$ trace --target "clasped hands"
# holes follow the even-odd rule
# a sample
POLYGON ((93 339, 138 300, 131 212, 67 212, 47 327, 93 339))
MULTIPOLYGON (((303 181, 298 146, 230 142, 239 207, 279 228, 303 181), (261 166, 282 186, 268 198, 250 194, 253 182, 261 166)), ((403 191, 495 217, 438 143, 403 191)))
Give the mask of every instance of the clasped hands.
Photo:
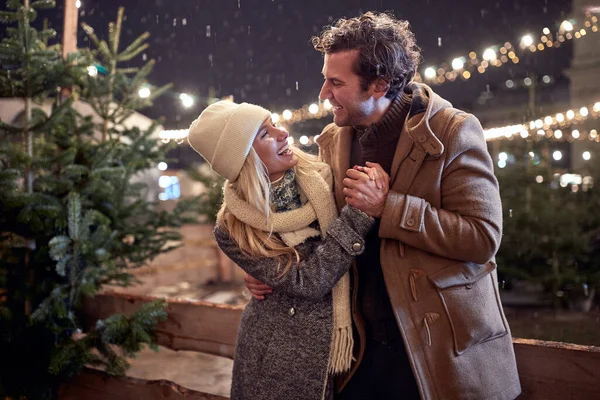
MULTIPOLYGON (((346 203, 375 218, 381 218, 389 190, 389 176, 379 164, 375 163, 367 162, 365 166, 356 166, 347 170, 346 176, 343 181, 344 186, 343 191, 346 203)), ((248 274, 245 274, 244 281, 246 287, 253 297, 260 300, 264 299, 265 295, 272 293, 272 288, 248 274)))
POLYGON ((389 176, 381 166, 380 164, 367 162, 365 166, 355 166, 351 169, 347 170, 346 177, 343 181, 344 186, 343 191, 346 203, 356 208, 372 217, 379 218, 382 216, 389 189, 389 176))

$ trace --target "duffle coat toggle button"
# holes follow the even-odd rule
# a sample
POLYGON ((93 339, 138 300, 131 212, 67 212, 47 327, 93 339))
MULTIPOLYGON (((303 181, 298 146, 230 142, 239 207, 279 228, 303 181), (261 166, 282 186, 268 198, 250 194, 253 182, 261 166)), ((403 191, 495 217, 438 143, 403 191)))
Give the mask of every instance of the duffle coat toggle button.
POLYGON ((409 281, 411 293, 414 301, 418 301, 416 281, 425 275, 425 274, 424 270, 418 269, 411 269, 409 276, 409 281))
POLYGON ((426 330, 427 340, 427 344, 428 346, 432 346, 432 342, 431 325, 432 324, 439 319, 440 315, 438 313, 430 312, 431 313, 426 313, 424 319, 424 325, 426 330))

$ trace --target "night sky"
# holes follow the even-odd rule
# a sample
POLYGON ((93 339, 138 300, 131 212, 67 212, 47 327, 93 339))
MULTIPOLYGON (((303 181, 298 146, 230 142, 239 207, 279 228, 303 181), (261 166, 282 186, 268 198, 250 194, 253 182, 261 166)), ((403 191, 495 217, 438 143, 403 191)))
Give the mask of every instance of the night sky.
MULTIPOLYGON (((80 19, 93 26, 100 37, 106 37, 108 22, 116 19, 118 6, 124 6, 126 15, 122 43, 126 44, 145 31, 150 32, 149 49, 131 64, 140 65, 143 59, 156 58, 157 64, 151 78, 153 84, 160 85, 170 82, 174 84, 173 92, 158 101, 153 108, 144 110, 148 116, 166 118, 165 126, 170 129, 186 128, 204 107, 212 86, 215 96, 234 95, 235 100, 258 103, 275 111, 298 107, 316 101, 322 80, 321 72, 322 58, 311 46, 309 38, 340 17, 351 17, 368 10, 389 11, 411 23, 423 53, 423 67, 451 61, 453 57, 466 55, 473 50, 479 53, 488 46, 503 43, 508 40, 517 45, 522 34, 531 33, 537 37, 545 26, 555 32, 558 23, 571 14, 571 1, 541 0, 480 0, 458 1, 436 0, 408 1, 376 0, 180 0, 81 0, 80 19), (182 107, 177 97, 181 91, 200 97, 195 106, 187 110, 182 107)), ((492 69, 467 81, 457 81, 435 86, 435 90, 458 106, 468 109, 483 91, 499 90, 507 79, 524 79, 530 71, 560 78, 570 61, 572 45, 568 44, 557 49, 523 55, 521 64, 492 69)), ((58 8, 41 15, 50 18, 51 24, 59 33, 62 28, 62 0, 57 0, 58 8)), ((79 31, 79 47, 88 46, 84 33, 79 31)))

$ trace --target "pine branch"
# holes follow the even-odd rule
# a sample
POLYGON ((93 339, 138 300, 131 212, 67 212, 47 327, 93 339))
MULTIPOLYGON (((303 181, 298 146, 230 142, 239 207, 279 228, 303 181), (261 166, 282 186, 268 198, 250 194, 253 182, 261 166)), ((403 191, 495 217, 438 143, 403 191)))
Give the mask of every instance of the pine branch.
POLYGON ((54 0, 38 0, 33 2, 30 6, 33 8, 38 9, 47 9, 54 8, 56 5, 54 0))
POLYGON ((149 47, 149 44, 142 43, 150 37, 149 32, 145 32, 137 38, 122 52, 118 55, 117 60, 121 62, 130 60, 140 53, 149 47))

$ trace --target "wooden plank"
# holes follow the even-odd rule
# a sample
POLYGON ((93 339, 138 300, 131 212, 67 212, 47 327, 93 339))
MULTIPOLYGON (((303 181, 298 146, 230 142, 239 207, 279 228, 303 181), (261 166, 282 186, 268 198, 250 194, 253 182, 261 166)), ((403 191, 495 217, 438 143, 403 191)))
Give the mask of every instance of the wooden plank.
POLYGON ((128 377, 115 377, 94 369, 87 368, 79 376, 60 386, 58 393, 58 400, 137 400, 141 399, 148 400, 156 399, 187 400, 227 400, 228 398, 221 396, 199 392, 184 388, 172 382, 164 380, 146 380, 128 377))
MULTIPOLYGON (((600 369, 600 348, 587 346, 523 339, 514 339, 514 343, 523 391, 518 400, 577 400, 582 399, 591 400, 600 398, 600 380, 598 376, 600 369)), ((226 397, 189 390, 169 381, 163 380, 148 380, 126 377, 112 377, 100 371, 86 368, 81 375, 60 387, 59 392, 59 400, 104 400, 108 399, 123 400, 145 399, 150 400, 167 398, 177 400, 226 400, 226 397)))
POLYGON ((523 392, 519 399, 530 399, 559 400, 600 399, 600 348, 596 347, 554 342, 515 338, 513 341, 517 360, 517 364, 523 392))
MULTIPOLYGON (((527 400, 531 399, 558 400, 600 399, 600 347, 514 338, 513 340, 523 392, 519 399, 527 400)), ((236 335, 243 307, 212 304, 206 302, 169 299, 169 319, 156 328, 159 344, 174 350, 190 350, 232 358, 236 335)), ((141 305, 155 299, 149 296, 141 296, 107 292, 87 301, 84 305, 90 326, 98 319, 105 318, 115 313, 129 314, 138 309, 141 305)))
MULTIPOLYGON (((156 329, 157 339, 159 344, 174 350, 188 350, 232 358, 239 323, 243 307, 223 305, 199 301, 174 299, 168 299, 168 319, 158 325, 156 329)), ((85 326, 94 326, 98 319, 103 319, 113 314, 119 313, 130 315, 142 305, 157 299, 150 296, 133 295, 113 292, 106 292, 84 301, 85 326)))

